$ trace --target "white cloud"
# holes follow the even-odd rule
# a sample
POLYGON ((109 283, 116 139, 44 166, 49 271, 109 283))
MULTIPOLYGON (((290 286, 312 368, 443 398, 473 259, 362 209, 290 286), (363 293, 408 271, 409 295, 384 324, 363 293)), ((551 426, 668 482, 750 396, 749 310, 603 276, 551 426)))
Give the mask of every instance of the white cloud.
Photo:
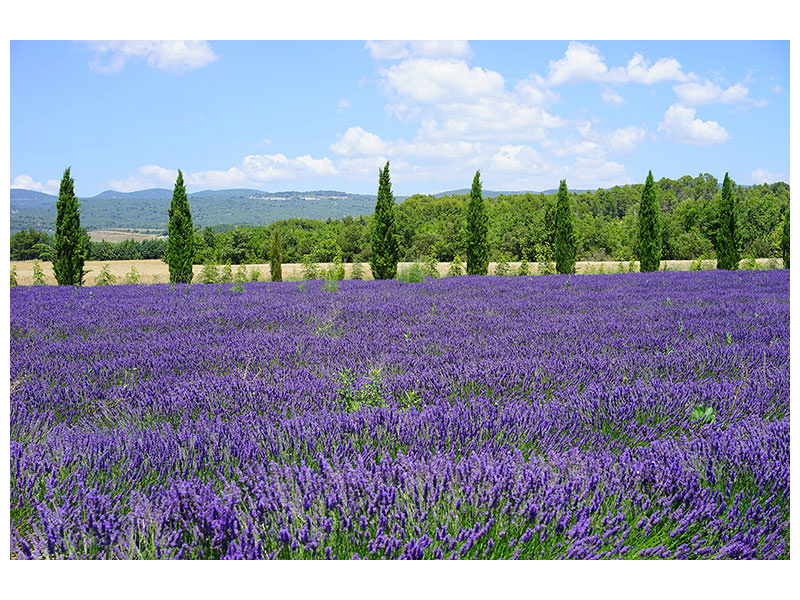
POLYGON ((165 188, 170 188, 174 186, 177 176, 177 169, 168 169, 154 165, 147 165, 137 169, 136 174, 123 179, 109 180, 108 185, 109 189, 121 192, 128 192, 158 187, 165 188))
POLYGON ((103 41, 89 43, 96 56, 89 64, 91 69, 101 73, 112 74, 120 72, 124 67, 128 60, 134 57, 144 59, 148 65, 168 73, 179 74, 205 66, 218 58, 206 41, 103 41))
POLYGON ((707 145, 727 142, 729 138, 728 132, 717 121, 703 121, 699 118, 695 118, 696 110, 679 104, 673 104, 666 110, 663 121, 658 126, 659 131, 663 130, 669 138, 676 142, 695 145, 707 145))
POLYGON ((352 107, 352 105, 350 101, 346 99, 340 99, 338 103, 337 112, 341 113, 348 109, 352 107))
POLYGON ((330 145, 330 149, 337 154, 347 156, 371 156, 383 154, 388 151, 389 144, 376 135, 366 131, 359 126, 354 126, 349 128, 338 141, 330 145))
POLYGON ((467 41, 448 41, 367 41, 365 45, 374 60, 398 60, 412 57, 433 58, 465 58, 471 55, 471 50, 467 41))
POLYGON ((15 177, 10 187, 40 192, 50 194, 58 194, 60 187, 60 180, 48 180, 44 183, 36 182, 31 176, 23 174, 15 177))
POLYGON ((652 65, 640 54, 635 54, 625 67, 616 67, 609 69, 596 47, 580 42, 570 42, 563 58, 556 61, 549 61, 547 82, 551 85, 559 85, 567 83, 592 82, 622 83, 633 82, 647 85, 667 80, 675 80, 682 81, 690 79, 691 75, 684 74, 678 61, 672 58, 661 58, 652 65))
POLYGON ((489 165, 491 169, 499 171, 518 172, 536 172, 542 159, 537 151, 532 147, 525 145, 502 145, 491 158, 489 165))
POLYGON ((646 129, 631 125, 627 127, 616 129, 609 136, 608 141, 610 150, 615 152, 632 153, 636 151, 636 145, 644 140, 647 132, 646 129))
POLYGON ((715 103, 734 105, 744 105, 763 106, 767 102, 749 97, 749 89, 741 83, 737 83, 725 89, 707 80, 702 81, 689 82, 674 86, 674 90, 681 104, 688 106, 697 106, 715 103))
POLYGON ((399 95, 413 101, 430 104, 461 102, 471 100, 475 101, 489 97, 496 97, 503 93, 505 85, 503 77, 497 72, 476 67, 471 68, 463 61, 420 58, 407 60, 386 69, 381 69, 381 73, 390 89, 399 95))
POLYGON ((613 90, 609 88, 605 88, 601 93, 601 97, 604 102, 613 106, 619 107, 626 103, 625 99, 619 94, 613 90))
POLYGON ((769 171, 761 168, 756 168, 751 174, 752 181, 757 184, 767 183, 768 184, 782 181, 786 181, 785 177, 781 174, 769 171))
POLYGON ((574 163, 569 167, 567 176, 570 187, 579 188, 606 187, 610 185, 622 185, 633 182, 626 174, 626 168, 620 163, 613 161, 607 161, 597 158, 578 157, 574 163))
MULTIPOLYGON (((312 178, 336 174, 337 170, 332 161, 327 157, 316 159, 308 155, 289 158, 282 154, 247 155, 240 166, 235 166, 225 170, 209 170, 183 173, 187 187, 194 189, 242 187, 255 186, 263 183, 275 181, 287 181, 299 178, 312 178)), ((156 187, 173 188, 177 175, 177 170, 169 169, 154 165, 149 165, 138 168, 136 174, 123 179, 111 180, 108 184, 109 188, 118 191, 127 192, 156 187)))

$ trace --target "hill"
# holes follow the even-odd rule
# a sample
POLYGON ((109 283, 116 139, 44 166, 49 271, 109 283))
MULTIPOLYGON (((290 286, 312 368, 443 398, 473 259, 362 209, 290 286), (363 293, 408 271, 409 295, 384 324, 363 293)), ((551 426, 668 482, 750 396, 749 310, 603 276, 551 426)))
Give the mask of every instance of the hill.
MULTIPOLYGON (((188 194, 195 225, 203 226, 226 225, 266 225, 278 220, 293 218, 328 219, 372 214, 376 197, 328 190, 300 192, 296 191, 274 192, 246 189, 209 190, 188 194)), ((155 188, 133 192, 106 191, 93 197, 81 198, 81 223, 87 230, 110 229, 137 229, 166 230, 168 220, 168 209, 172 194, 171 190, 155 188)), ((11 189, 11 232, 32 228, 51 232, 55 227, 57 197, 28 190, 11 189)))

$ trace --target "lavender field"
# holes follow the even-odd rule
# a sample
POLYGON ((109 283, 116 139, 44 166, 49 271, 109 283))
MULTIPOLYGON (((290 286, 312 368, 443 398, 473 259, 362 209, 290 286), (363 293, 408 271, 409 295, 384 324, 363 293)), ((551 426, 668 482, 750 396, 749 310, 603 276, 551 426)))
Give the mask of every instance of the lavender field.
POLYGON ((245 284, 240 292, 228 285, 11 288, 10 506, 12 558, 486 558, 789 558, 789 279, 788 270, 521 277, 454 277, 417 284, 364 281, 245 284))

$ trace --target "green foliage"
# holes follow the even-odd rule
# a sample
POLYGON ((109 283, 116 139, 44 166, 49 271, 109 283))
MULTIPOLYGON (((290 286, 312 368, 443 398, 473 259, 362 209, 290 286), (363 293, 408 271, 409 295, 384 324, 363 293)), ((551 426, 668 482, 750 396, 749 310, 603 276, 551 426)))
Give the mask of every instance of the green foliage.
POLYGON ((95 286, 114 285, 116 282, 116 276, 110 273, 110 264, 104 264, 100 272, 95 279, 95 286))
POLYGON ((219 277, 219 283, 233 283, 233 276, 232 267, 230 261, 227 261, 223 267, 219 277))
POLYGON ((467 275, 487 275, 489 259, 488 226, 488 219, 486 207, 482 194, 479 171, 477 171, 473 179, 469 203, 467 207, 466 228, 466 239, 467 275))
POLYGON ((44 272, 39 263, 38 262, 33 264, 33 285, 46 285, 46 277, 44 272))
POLYGON ((660 214, 660 209, 656 193, 652 172, 649 171, 642 193, 638 218, 639 226, 639 247, 640 271, 649 272, 658 270, 662 253, 662 232, 660 214))
POLYGON ((514 273, 515 276, 530 276, 530 270, 529 265, 527 260, 523 256, 523 258, 514 273))
POLYGON ((14 266, 11 266, 10 273, 10 287, 16 287, 18 284, 16 268, 15 264, 14 266))
POLYGON ((345 279, 345 268, 342 260, 341 253, 340 253, 335 256, 333 260, 325 271, 324 278, 329 281, 340 281, 345 279))
POLYGON ((430 278, 439 278, 438 264, 434 256, 428 256, 424 261, 422 266, 423 276, 430 278))
POLYGON ((703 260, 702 256, 694 259, 690 265, 689 270, 692 271, 699 271, 703 270, 703 260))
POLYGON ((507 261, 503 259, 496 264, 495 269, 494 276, 506 276, 510 275, 510 268, 507 261))
POLYGON ((733 185, 727 172, 723 182, 719 214, 718 227, 716 235, 717 249, 717 269, 734 270, 738 269, 740 259, 739 246, 739 235, 738 231, 735 196, 732 189, 733 185))
POLYGON ((48 255, 47 247, 52 246, 52 238, 45 232, 37 232, 32 227, 27 230, 22 230, 11 235, 10 242, 10 260, 14 261, 40 259, 52 259, 48 255))
POLYGON ((304 280, 314 280, 323 279, 323 270, 315 263, 311 261, 311 256, 307 254, 304 257, 302 265, 302 276, 304 280))
POLYGON ((397 277, 398 281, 405 283, 421 283, 424 279, 424 269, 422 265, 418 263, 413 263, 412 265, 399 271, 397 277))
MULTIPOLYGON (((361 387, 355 387, 358 379, 354 372, 347 367, 338 372, 336 379, 338 384, 337 393, 341 407, 347 412, 353 412, 369 407, 374 408, 387 406, 385 399, 385 387, 383 381, 383 371, 378 367, 373 367, 369 371, 361 387)), ((413 398, 409 399, 413 402, 413 398)))
POLYGON ((210 284, 218 283, 220 279, 220 275, 217 264, 209 260, 203 267, 201 271, 198 275, 198 279, 199 283, 210 284))
POLYGON ((556 267, 553 261, 552 254, 552 250, 549 244, 545 241, 542 242, 537 244, 535 248, 537 265, 537 271, 539 275, 548 275, 556 273, 556 267))
POLYGON ((353 280, 363 280, 363 266, 359 261, 353 264, 351 272, 351 276, 353 280))
POLYGON ((249 280, 253 282, 258 281, 260 281, 261 277, 261 273, 259 269, 258 269, 254 267, 250 270, 249 276, 249 280))
POLYGON ((392 279, 396 276, 399 251, 396 234, 394 198, 392 194, 389 173, 389 161, 380 172, 378 194, 374 214, 374 225, 372 237, 370 265, 375 279, 392 279))
POLYGON ((456 255, 450 265, 446 276, 459 276, 464 275, 464 265, 459 255, 456 255))
POLYGON ((247 269, 245 265, 241 264, 238 267, 234 276, 234 282, 239 283, 243 283, 248 280, 247 269))
POLYGON ((230 289, 233 292, 243 292, 244 290, 243 282, 237 280, 234 284, 230 289))
POLYGON ((124 281, 125 284, 139 284, 141 281, 141 277, 138 271, 135 266, 136 265, 131 265, 130 270, 126 273, 124 281))
POLYGON ((86 254, 85 239, 81 229, 79 203, 74 191, 74 181, 70 176, 69 166, 64 173, 60 186, 57 208, 56 228, 53 246, 53 268, 57 283, 61 285, 82 285, 85 273, 83 268, 86 254))
POLYGON ((193 276, 192 268, 194 257, 194 247, 195 239, 191 214, 184 183, 182 172, 179 170, 173 193, 172 201, 168 213, 169 217, 168 236, 166 259, 169 266, 170 278, 170 283, 190 283, 193 276))
POLYGON ((270 267, 271 281, 282 281, 282 248, 279 229, 276 225, 274 230, 270 247, 270 267))
POLYGON ((557 272, 561 274, 575 273, 576 253, 576 238, 574 228, 574 222, 572 209, 567 188, 566 181, 561 180, 557 196, 555 223, 555 236, 554 255, 557 272))
POLYGON ((781 244, 780 242, 781 253, 784 269, 790 269, 790 215, 789 207, 787 204, 786 212, 784 216, 781 231, 781 244))
POLYGON ((691 416, 692 420, 700 422, 701 425, 705 425, 713 423, 716 417, 716 412, 713 407, 709 405, 707 407, 701 404, 694 408, 691 416))

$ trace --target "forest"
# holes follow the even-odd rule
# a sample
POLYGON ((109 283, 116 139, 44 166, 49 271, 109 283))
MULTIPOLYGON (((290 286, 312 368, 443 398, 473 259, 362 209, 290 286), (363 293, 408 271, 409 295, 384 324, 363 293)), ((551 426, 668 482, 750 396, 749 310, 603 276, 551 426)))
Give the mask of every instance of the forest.
MULTIPOLYGON (((340 258, 345 262, 367 262, 370 258, 371 216, 320 219, 294 218, 275 221, 266 226, 208 226, 195 229, 195 263, 260 263, 269 261, 269 247, 273 230, 279 227, 284 263, 329 262, 340 258)), ((657 194, 661 212, 663 260, 714 258, 721 186, 715 177, 704 172, 695 177, 687 175, 676 180, 663 178, 657 182, 657 194)), ((637 212, 641 198, 642 183, 570 194, 574 212, 578 260, 637 260, 637 212)), ((429 259, 446 262, 465 255, 466 193, 441 197, 416 194, 397 204, 395 212, 401 262, 429 259)), ((550 257, 554 233, 555 195, 547 193, 519 193, 486 198, 489 220, 490 261, 540 260, 550 257)), ((780 257, 780 231, 790 196, 790 185, 782 183, 735 187, 740 250, 743 257, 780 257)), ((164 258, 166 238, 137 242, 90 242, 86 236, 87 260, 122 260, 164 258)), ((49 235, 29 228, 11 236, 11 260, 44 259, 49 235)))

